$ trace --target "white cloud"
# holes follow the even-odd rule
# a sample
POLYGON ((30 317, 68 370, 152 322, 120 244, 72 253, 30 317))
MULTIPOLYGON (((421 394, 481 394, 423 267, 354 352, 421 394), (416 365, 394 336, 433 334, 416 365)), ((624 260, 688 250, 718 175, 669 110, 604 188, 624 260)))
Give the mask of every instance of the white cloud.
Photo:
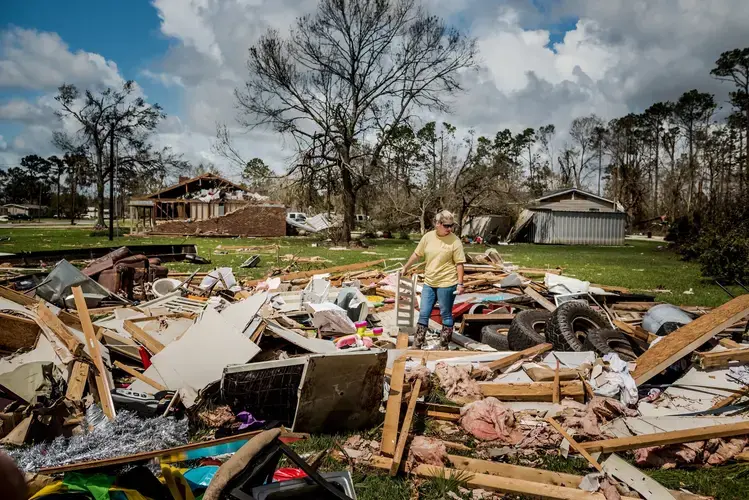
POLYGON ((0 41, 0 88, 41 90, 46 91, 53 90, 63 83, 71 83, 83 86, 98 85, 102 84, 113 86, 121 85, 122 81, 115 63, 107 60, 100 55, 83 51, 71 52, 62 39, 55 33, 41 32, 35 30, 12 27, 1 34, 0 41))

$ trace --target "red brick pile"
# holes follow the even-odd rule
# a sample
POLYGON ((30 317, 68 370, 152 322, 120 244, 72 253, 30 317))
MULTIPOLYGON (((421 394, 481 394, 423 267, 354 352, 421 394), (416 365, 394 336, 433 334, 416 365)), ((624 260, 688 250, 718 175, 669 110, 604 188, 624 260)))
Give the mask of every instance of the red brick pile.
POLYGON ((229 214, 201 221, 186 222, 182 221, 172 221, 158 224, 152 232, 162 234, 174 234, 189 235, 198 234, 222 236, 259 237, 273 237, 286 236, 286 208, 282 205, 259 204, 261 205, 250 204, 229 214))

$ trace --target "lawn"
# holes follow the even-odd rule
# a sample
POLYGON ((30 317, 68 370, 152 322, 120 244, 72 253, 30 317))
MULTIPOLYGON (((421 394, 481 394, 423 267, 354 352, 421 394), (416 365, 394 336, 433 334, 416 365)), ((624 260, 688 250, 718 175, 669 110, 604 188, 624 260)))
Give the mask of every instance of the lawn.
MULTIPOLYGON (((199 266, 202 271, 222 266, 233 267, 236 275, 254 278, 265 276, 272 268, 284 268, 290 263, 283 260, 283 256, 311 257, 318 256, 330 261, 319 263, 297 263, 294 270, 307 270, 389 258, 386 266, 394 267, 410 255, 416 244, 414 240, 370 240, 366 249, 329 250, 330 244, 312 238, 247 238, 239 239, 154 236, 150 237, 122 236, 111 242, 104 236, 92 236, 91 228, 0 228, 0 237, 10 236, 10 241, 0 242, 0 252, 9 252, 86 247, 113 246, 133 244, 195 243, 198 247, 200 255, 211 260, 212 264, 199 266), (278 244, 278 251, 260 251, 260 266, 252 269, 240 269, 239 265, 248 257, 249 253, 223 252, 218 246, 258 246, 278 244)), ((506 260, 524 267, 547 268, 562 268, 564 274, 595 283, 627 287, 634 292, 650 293, 656 289, 665 289, 671 292, 654 294, 658 300, 684 305, 718 306, 728 299, 728 295, 715 284, 702 278, 697 264, 681 261, 678 255, 666 249, 664 243, 637 240, 620 247, 552 246, 525 244, 496 247, 506 260)), ((181 263, 168 263, 169 267, 176 271, 192 271, 196 265, 181 263)), ((467 251, 482 252, 485 246, 470 246, 467 251)))

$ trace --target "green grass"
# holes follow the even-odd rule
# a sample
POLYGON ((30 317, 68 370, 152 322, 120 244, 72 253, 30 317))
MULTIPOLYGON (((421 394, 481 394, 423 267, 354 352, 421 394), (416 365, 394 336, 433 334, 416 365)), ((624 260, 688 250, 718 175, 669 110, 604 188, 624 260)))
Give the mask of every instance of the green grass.
MULTIPOLYGON (((200 255, 213 261, 210 265, 196 266, 201 270, 208 270, 218 267, 233 267, 237 276, 255 278, 265 276, 271 269, 287 267, 289 263, 278 258, 288 254, 303 257, 319 256, 330 261, 325 263, 297 263, 292 270, 299 271, 370 261, 384 258, 391 259, 386 265, 393 267, 408 257, 415 247, 416 242, 412 240, 367 240, 368 249, 329 250, 330 244, 313 238, 208 238, 152 236, 148 237, 122 236, 111 242, 104 236, 91 236, 92 228, 0 228, 0 236, 10 236, 10 242, 0 242, 0 252, 10 252, 135 244, 192 243, 197 244, 200 255), (259 267, 252 269, 240 269, 239 265, 248 257, 249 253, 216 254, 218 245, 236 245, 257 246, 279 244, 278 256, 273 252, 258 252, 261 257, 259 267)), ((657 288, 664 288, 672 292, 655 294, 658 300, 684 305, 718 306, 728 299, 728 295, 711 281, 702 278, 697 264, 682 261, 678 255, 666 249, 663 242, 631 241, 622 247, 551 246, 524 244, 496 247, 506 260, 523 267, 546 268, 562 268, 566 275, 600 284, 628 287, 634 292, 648 293, 657 288), (683 294, 691 289, 694 294, 683 294)), ((193 271, 196 265, 183 263, 169 263, 168 267, 178 272, 193 271)), ((483 252, 485 246, 470 246, 465 249, 469 252, 483 252)))

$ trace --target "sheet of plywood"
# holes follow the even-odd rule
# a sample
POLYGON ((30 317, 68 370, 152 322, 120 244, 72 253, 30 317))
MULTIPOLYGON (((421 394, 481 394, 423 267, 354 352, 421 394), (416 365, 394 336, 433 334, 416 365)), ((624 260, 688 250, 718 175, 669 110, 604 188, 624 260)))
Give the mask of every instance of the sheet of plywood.
POLYGON ((675 362, 688 355, 716 335, 749 314, 749 294, 739 296, 671 333, 649 349, 638 358, 636 368, 632 375, 638 385, 643 384, 675 362))
POLYGON ((266 323, 266 330, 279 337, 299 347, 312 353, 320 354, 333 353, 337 352, 338 350, 333 342, 328 340, 309 338, 303 336, 293 331, 283 327, 268 319, 266 323))
POLYGON ((384 349, 358 352, 339 352, 331 354, 310 355, 300 388, 296 414, 293 425, 294 432, 323 433, 333 433, 367 428, 375 424, 380 417, 386 355, 384 349))
POLYGON ((243 333, 255 317, 267 299, 268 293, 263 291, 255 294, 245 299, 229 305, 220 314, 239 331, 243 333))

